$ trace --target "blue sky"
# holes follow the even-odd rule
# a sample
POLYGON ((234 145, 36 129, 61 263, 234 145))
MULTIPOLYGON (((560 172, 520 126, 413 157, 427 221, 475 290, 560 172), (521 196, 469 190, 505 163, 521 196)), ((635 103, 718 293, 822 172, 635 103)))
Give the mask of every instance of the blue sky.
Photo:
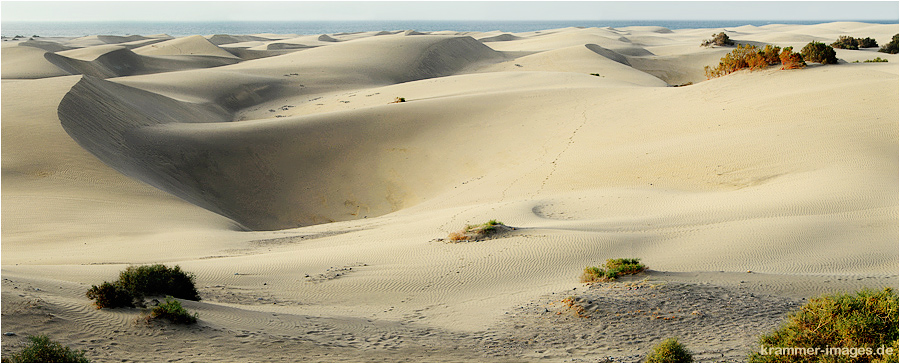
POLYGON ((900 11, 900 1, 758 1, 754 2, 734 1, 712 1, 690 2, 668 1, 421 1, 386 2, 382 1, 281 1, 259 2, 237 1, 103 1, 95 2, 73 1, 1 1, 0 6, 0 20, 5 21, 260 21, 325 20, 896 20, 900 11))

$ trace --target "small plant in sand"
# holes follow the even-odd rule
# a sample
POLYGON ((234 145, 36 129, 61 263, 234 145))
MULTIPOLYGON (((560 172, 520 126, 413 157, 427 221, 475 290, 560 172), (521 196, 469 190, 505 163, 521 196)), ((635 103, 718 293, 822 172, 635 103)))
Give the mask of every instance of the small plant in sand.
POLYGON ((667 338, 659 344, 655 346, 647 356, 645 361, 649 363, 688 363, 693 362, 692 354, 684 345, 679 342, 677 338, 667 338))
POLYGON ((164 319, 176 324, 193 324, 197 322, 198 317, 198 313, 191 314, 185 309, 183 307, 179 301, 170 296, 167 296, 164 303, 161 303, 152 309, 149 317, 152 319, 164 319))
POLYGON ((193 300, 200 300, 194 281, 194 275, 183 271, 176 265, 173 269, 161 264, 145 266, 132 266, 121 272, 118 280, 114 282, 105 282, 99 286, 94 286, 86 292, 86 296, 95 301, 94 305, 98 308, 135 307, 136 302, 140 306, 145 296, 169 295, 179 298, 193 300))
POLYGON ((891 54, 898 54, 898 49, 900 45, 900 34, 893 36, 891 41, 882 46, 878 51, 879 52, 891 54))
POLYGON ((724 32, 720 32, 720 33, 712 35, 712 38, 701 43, 701 46, 708 47, 713 45, 718 46, 731 46, 735 44, 724 32))
POLYGON ((608 259, 603 267, 586 267, 581 277, 581 282, 585 283, 598 282, 606 282, 614 280, 620 276, 625 275, 632 275, 642 272, 648 268, 645 265, 640 263, 640 259, 634 258, 619 258, 617 259, 608 259))
POLYGON ((837 64, 836 53, 832 47, 820 42, 813 41, 804 46, 800 53, 805 61, 826 64, 837 64))
POLYGON ((43 334, 38 336, 29 336, 30 343, 20 352, 12 355, 3 359, 3 362, 24 363, 85 363, 89 362, 85 356, 85 350, 73 350, 68 347, 53 341, 43 334))
POLYGON ((406 102, 406 99, 402 97, 396 97, 394 101, 390 103, 399 103, 406 102))
POLYGON ((888 60, 887 59, 883 59, 879 57, 877 57, 871 60, 865 60, 864 63, 873 63, 888 62, 888 60))
POLYGON ((835 42, 831 44, 831 47, 840 49, 859 50, 859 44, 857 39, 849 36, 840 36, 835 42))
POLYGON ((791 314, 780 328, 759 338, 759 350, 750 354, 749 361, 754 362, 898 362, 898 295, 892 288, 886 288, 881 291, 864 289, 854 294, 844 294, 828 295, 813 299, 798 311, 791 314))
POLYGON ((449 234, 449 238, 452 242, 465 241, 475 241, 483 239, 497 233, 502 229, 509 229, 503 223, 496 220, 491 220, 483 224, 477 225, 467 225, 465 229, 455 232, 449 234))

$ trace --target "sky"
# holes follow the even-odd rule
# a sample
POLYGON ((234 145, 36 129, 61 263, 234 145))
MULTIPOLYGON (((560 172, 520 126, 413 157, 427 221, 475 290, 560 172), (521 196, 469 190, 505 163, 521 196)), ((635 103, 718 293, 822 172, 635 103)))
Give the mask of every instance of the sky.
POLYGON ((231 1, 10 1, 0 1, 0 21, 246 21, 361 20, 617 20, 895 20, 900 18, 900 1, 703 1, 693 2, 671 1, 395 1, 271 1, 265 2, 231 1))

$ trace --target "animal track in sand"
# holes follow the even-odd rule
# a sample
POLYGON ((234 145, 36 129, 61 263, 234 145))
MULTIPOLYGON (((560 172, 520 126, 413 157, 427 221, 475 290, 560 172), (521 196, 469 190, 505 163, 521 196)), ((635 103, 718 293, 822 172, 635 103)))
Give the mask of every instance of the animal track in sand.
POLYGON ((306 274, 305 278, 307 282, 319 283, 336 279, 343 277, 353 272, 353 268, 365 267, 368 266, 367 264, 358 262, 350 265, 346 265, 342 267, 330 267, 323 273, 315 275, 306 274))

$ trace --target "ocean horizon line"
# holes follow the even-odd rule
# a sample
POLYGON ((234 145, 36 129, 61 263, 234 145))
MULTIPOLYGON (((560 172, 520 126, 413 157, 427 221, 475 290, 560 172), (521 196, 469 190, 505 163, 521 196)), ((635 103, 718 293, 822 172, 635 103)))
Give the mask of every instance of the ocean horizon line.
POLYGON ((761 26, 777 24, 796 25, 810 25, 835 22, 855 22, 879 24, 900 24, 900 20, 706 20, 661 20, 462 20, 456 21, 434 20, 352 20, 348 21, 328 20, 271 21, 85 21, 48 22, 44 21, 0 21, 0 34, 7 36, 77 37, 89 35, 144 35, 165 33, 174 36, 182 36, 200 34, 255 34, 264 33, 287 34, 328 34, 333 33, 396 30, 440 31, 444 30, 467 31, 502 31, 516 33, 570 27, 604 27, 659 26, 674 30, 734 27, 750 25, 761 26))

